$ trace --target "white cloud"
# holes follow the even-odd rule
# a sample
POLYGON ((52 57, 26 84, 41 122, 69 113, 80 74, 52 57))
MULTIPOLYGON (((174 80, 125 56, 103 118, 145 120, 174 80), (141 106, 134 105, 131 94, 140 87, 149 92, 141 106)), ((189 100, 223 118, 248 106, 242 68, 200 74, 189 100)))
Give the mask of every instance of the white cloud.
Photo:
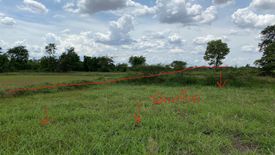
POLYGON ((63 6, 63 8, 64 10, 68 12, 77 13, 77 11, 75 3, 71 2, 67 3, 63 6))
POLYGON ((275 8, 275 0, 253 0, 250 5, 250 7, 252 7, 258 9, 269 10, 267 9, 271 10, 274 10, 275 8))
POLYGON ((131 1, 133 0, 128 0, 126 4, 126 7, 124 7, 121 9, 116 10, 112 11, 111 12, 116 15, 121 16, 125 15, 123 14, 128 14, 132 16, 139 16, 150 15, 154 15, 156 13, 156 9, 155 5, 154 7, 149 7, 145 5, 143 5, 137 2, 131 1))
POLYGON ((99 33, 96 34, 96 41, 102 43, 111 45, 115 45, 128 44, 134 41, 130 38, 130 37, 129 33, 134 29, 133 18, 134 17, 127 15, 125 15, 121 17, 116 21, 114 21, 110 22, 109 31, 107 34, 99 33))
POLYGON ((254 46, 256 45, 245 45, 241 47, 241 51, 246 52, 253 52, 257 51, 257 47, 254 46))
POLYGON ((233 2, 235 0, 212 0, 213 3, 217 5, 229 4, 233 2))
POLYGON ((78 11, 81 13, 93 14, 102 11, 115 10, 121 8, 126 7, 126 5, 128 0, 79 0, 77 4, 78 8, 78 11))
POLYGON ((169 43, 179 45, 183 43, 184 42, 186 41, 182 39, 178 34, 174 33, 175 34, 170 34, 172 35, 168 36, 168 39, 169 43))
POLYGON ((53 0, 57 3, 61 3, 62 0, 53 0))
POLYGON ((219 37, 212 35, 208 35, 204 36, 198 37, 193 40, 193 43, 199 45, 205 45, 210 41, 214 40, 218 40, 220 39, 224 41, 227 41, 228 40, 227 36, 223 36, 219 37))
POLYGON ((1 13, 0 14, 0 24, 8 25, 12 25, 16 24, 16 22, 13 18, 5 16, 5 14, 1 13))
POLYGON ((233 13, 232 18, 233 22, 237 25, 241 27, 248 27, 261 28, 266 27, 266 26, 275 24, 275 15, 269 14, 257 14, 252 11, 248 8, 241 8, 243 9, 238 9, 237 11, 233 13))
POLYGON ((52 43, 59 44, 60 43, 60 39, 56 34, 52 33, 47 33, 45 37, 45 41, 48 45, 48 43, 52 43))
POLYGON ((71 32, 71 30, 69 29, 65 29, 60 32, 63 34, 67 34, 71 32))
POLYGON ((2 49, 2 51, 6 52, 3 50, 7 50, 9 46, 8 47, 8 43, 3 40, 0 40, 0 46, 2 49))
POLYGON ((205 10, 203 10, 202 6, 198 4, 193 4, 187 0, 168 0, 170 1, 164 0, 157 0, 156 3, 157 11, 157 15, 159 18, 160 22, 165 23, 171 23, 169 24, 176 23, 181 23, 185 25, 192 24, 197 24, 210 23, 216 19, 216 15, 217 13, 216 8, 215 6, 211 6, 209 7, 205 10))
POLYGON ((46 6, 39 2, 34 0, 23 0, 23 4, 22 6, 18 6, 19 9, 33 13, 39 13, 43 14, 44 12, 44 14, 48 12, 49 11, 46 7, 46 6))

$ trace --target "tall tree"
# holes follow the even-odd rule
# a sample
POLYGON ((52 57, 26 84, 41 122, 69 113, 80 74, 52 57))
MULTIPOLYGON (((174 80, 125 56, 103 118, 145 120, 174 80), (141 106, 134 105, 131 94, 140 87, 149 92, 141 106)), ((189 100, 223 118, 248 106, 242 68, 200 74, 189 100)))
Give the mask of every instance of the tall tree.
POLYGON ((26 46, 19 46, 9 49, 7 53, 10 60, 10 64, 13 69, 18 70, 22 70, 26 69, 29 56, 29 52, 28 51, 25 47, 26 46))
POLYGON ((264 29, 261 33, 262 41, 259 45, 260 49, 260 52, 263 52, 263 54, 262 58, 256 61, 255 60, 255 64, 261 67, 264 74, 269 74, 267 75, 274 74, 275 66, 275 25, 271 26, 269 26, 264 29))
POLYGON ((76 50, 72 47, 66 50, 68 51, 64 53, 63 52, 59 59, 59 67, 60 71, 66 72, 69 71, 78 71, 81 66, 80 58, 75 51, 76 50))
POLYGON ((84 62, 83 60, 84 70, 89 72, 92 71, 91 59, 92 58, 88 56, 84 56, 84 62))
POLYGON ((261 38, 262 42, 260 44, 259 42, 260 51, 265 51, 263 50, 275 41, 275 25, 271 26, 269 26, 264 29, 261 33, 261 38))
POLYGON ((56 52, 56 45, 53 43, 49 43, 45 48, 46 53, 50 56, 53 57, 54 57, 54 56, 56 52))
POLYGON ((205 54, 204 59, 209 62, 209 65, 213 65, 218 66, 222 65, 222 60, 226 58, 225 57, 230 51, 230 50, 227 45, 227 44, 222 42, 222 40, 214 40, 209 42, 208 43, 207 48, 205 54))
POLYGON ((145 57, 141 56, 131 56, 129 59, 129 63, 133 66, 131 67, 141 66, 145 65, 146 59, 145 57))
POLYGON ((45 52, 49 55, 47 56, 45 56, 40 59, 40 66, 41 70, 46 71, 50 71, 52 72, 57 70, 57 60, 55 56, 56 50, 56 45, 52 43, 48 44, 45 48, 45 52))

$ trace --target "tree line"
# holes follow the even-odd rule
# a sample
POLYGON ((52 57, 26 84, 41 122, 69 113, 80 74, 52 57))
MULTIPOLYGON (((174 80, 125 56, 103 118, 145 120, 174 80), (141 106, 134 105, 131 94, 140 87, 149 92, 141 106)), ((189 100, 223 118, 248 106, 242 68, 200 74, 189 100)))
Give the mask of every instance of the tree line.
MULTIPOLYGON (((142 71, 147 69, 157 71, 163 71, 172 69, 177 70, 181 69, 186 67, 187 63, 183 61, 174 61, 169 65, 146 65, 146 58, 142 56, 131 56, 128 61, 131 66, 130 68, 127 63, 119 64, 114 64, 113 58, 105 56, 100 57, 96 57, 84 56, 83 61, 81 61, 80 57, 75 51, 73 47, 69 48, 58 57, 56 55, 56 51, 57 49, 55 43, 49 43, 45 48, 46 56, 44 56, 38 60, 29 60, 29 52, 25 46, 17 46, 7 50, 5 53, 0 46, 0 72, 20 71, 25 70, 37 71, 54 72, 84 71, 91 72, 115 72, 113 71, 125 72, 130 69, 136 71, 142 71)), ((260 66, 261 70, 265 74, 274 74, 275 66, 275 25, 266 27, 261 33, 262 41, 259 45, 260 50, 263 54, 262 58, 254 62, 256 65, 260 66)), ((222 42, 222 40, 213 40, 208 42, 204 57, 204 60, 208 62, 210 65, 219 66, 223 64, 222 60, 224 60, 226 55, 229 55, 230 49, 226 43, 222 42)))
MULTIPOLYGON (((49 43, 45 48, 46 56, 44 56, 38 60, 33 60, 29 59, 29 52, 25 46, 17 46, 10 49, 9 48, 7 52, 3 53, 0 47, 0 72, 6 72, 28 70, 33 71, 56 72, 84 71, 91 72, 114 72, 116 71, 121 72, 125 72, 129 70, 129 69, 136 70, 145 66, 150 66, 146 64, 146 58, 142 56, 132 56, 128 59, 131 66, 130 68, 127 63, 118 64, 114 64, 114 61, 112 57, 104 56, 100 57, 96 57, 84 56, 83 61, 81 61, 80 57, 75 51, 73 47, 69 48, 57 58, 56 53, 57 49, 55 43, 49 43)), ((178 69, 186 67, 187 63, 182 61, 175 61, 170 64, 165 66, 159 65, 154 65, 162 68, 178 69)))

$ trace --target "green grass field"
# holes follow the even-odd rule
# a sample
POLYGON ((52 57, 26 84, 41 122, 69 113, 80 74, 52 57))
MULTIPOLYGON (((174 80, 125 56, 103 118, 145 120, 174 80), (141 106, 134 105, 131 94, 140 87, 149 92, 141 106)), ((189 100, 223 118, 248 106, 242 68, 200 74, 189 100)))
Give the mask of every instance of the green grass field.
MULTIPOLYGON (((0 98, 0 154, 275 154, 275 82, 273 78, 260 78, 263 82, 264 87, 226 87, 220 90, 214 86, 196 85, 186 85, 182 84, 174 85, 150 84, 151 85, 124 83, 110 84, 101 86, 75 89, 67 91, 59 91, 51 93, 38 93, 18 96, 4 97, 0 98), (188 94, 201 96, 201 103, 195 104, 188 102, 179 102, 175 104, 168 104, 154 105, 149 97, 159 92, 170 97, 178 95, 181 90, 188 90, 188 94), (135 125, 134 115, 137 104, 142 104, 141 115, 141 121, 140 125, 135 125), (44 116, 44 107, 48 107, 50 122, 47 126, 41 126, 40 122, 44 116)), ((0 85, 2 90, 46 83, 59 83, 86 80, 101 80, 122 77, 126 74, 98 73, 76 73, 58 74, 26 73, 22 75, 17 73, 0 75, 0 85)))

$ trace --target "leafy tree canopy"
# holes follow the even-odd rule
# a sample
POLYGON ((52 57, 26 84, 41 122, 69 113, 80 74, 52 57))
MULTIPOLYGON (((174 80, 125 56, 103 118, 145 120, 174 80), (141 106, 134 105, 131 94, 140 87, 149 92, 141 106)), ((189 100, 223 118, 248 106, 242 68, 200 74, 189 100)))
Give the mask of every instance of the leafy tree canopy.
POLYGON ((13 69, 17 70, 21 70, 26 69, 27 61, 28 63, 29 54, 28 50, 24 47, 26 46, 19 46, 9 49, 7 53, 10 60, 10 64, 13 69))
POLYGON ((255 64, 262 67, 262 69, 263 73, 268 75, 273 74, 273 72, 275 69, 275 64, 274 66, 275 60, 275 25, 271 26, 269 26, 264 29, 261 33, 262 38, 262 42, 259 44, 260 50, 263 54, 262 58, 256 61, 255 60, 255 64))
POLYGON ((171 63, 171 67, 176 70, 182 69, 186 67, 187 63, 183 61, 174 61, 171 63))
POLYGON ((230 51, 230 50, 227 45, 227 44, 222 42, 222 40, 214 40, 209 42, 208 43, 207 48, 205 54, 204 59, 209 62, 209 65, 213 65, 218 66, 222 65, 222 60, 226 58, 225 57, 230 51))
POLYGON ((141 56, 131 56, 129 59, 129 63, 133 66, 131 67, 141 66, 145 65, 146 59, 145 57, 141 56))
POLYGON ((56 45, 53 43, 49 43, 45 48, 45 50, 48 55, 53 57, 55 55, 56 51, 56 45))

